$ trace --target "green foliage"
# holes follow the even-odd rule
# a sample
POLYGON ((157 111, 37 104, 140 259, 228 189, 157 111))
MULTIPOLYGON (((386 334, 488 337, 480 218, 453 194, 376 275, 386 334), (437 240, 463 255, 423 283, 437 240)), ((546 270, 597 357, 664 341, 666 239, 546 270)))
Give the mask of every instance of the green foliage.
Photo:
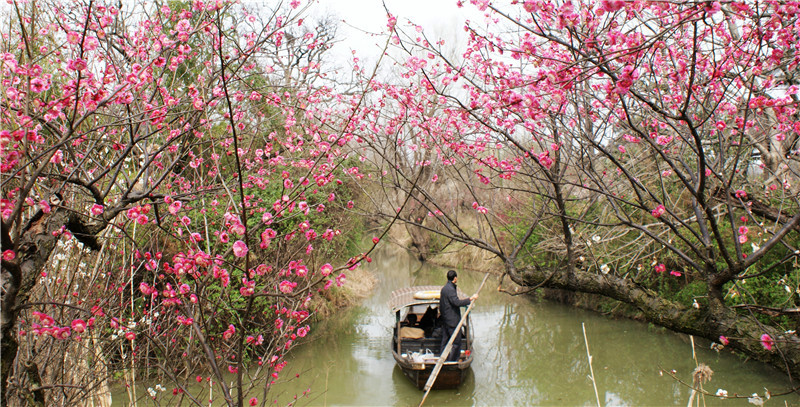
MULTIPOLYGON (((772 275, 763 275, 743 280, 735 284, 731 282, 726 285, 727 294, 726 299, 728 305, 755 304, 762 306, 781 309, 788 308, 794 308, 800 306, 800 294, 798 290, 800 286, 800 269, 793 269, 779 279, 772 275)), ((756 316, 765 323, 772 324, 779 324, 788 329, 797 329, 797 322, 786 316, 773 317, 757 313, 756 316)))
POLYGON ((361 251, 366 240, 366 225, 363 221, 363 217, 354 217, 352 223, 348 224, 344 242, 343 251, 348 257, 361 251))
MULTIPOLYGON (((670 279, 664 278, 664 280, 671 280, 672 284, 663 284, 659 292, 663 293, 667 298, 687 306, 691 306, 694 301, 696 301, 701 304, 705 302, 704 299, 706 297, 708 288, 705 282, 697 280, 687 283, 678 283, 676 279, 670 279)), ((662 276, 666 278, 671 276, 662 276)))
MULTIPOLYGON (((544 228, 536 228, 525 242, 517 260, 524 264, 536 264, 543 267, 554 266, 557 264, 557 260, 549 253, 545 251, 537 249, 538 245, 542 242, 543 238, 541 234, 544 228)), ((508 208, 503 215, 510 221, 506 228, 506 238, 515 242, 521 241, 525 236, 528 231, 528 223, 522 220, 528 218, 528 214, 513 208, 508 208)))

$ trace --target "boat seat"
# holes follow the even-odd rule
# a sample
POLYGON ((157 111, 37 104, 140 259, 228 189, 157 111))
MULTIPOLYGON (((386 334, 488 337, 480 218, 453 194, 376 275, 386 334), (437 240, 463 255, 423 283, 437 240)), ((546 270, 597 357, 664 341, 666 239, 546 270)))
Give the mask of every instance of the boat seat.
MULTIPOLYGON (((433 338, 425 337, 427 338, 411 339, 402 338, 401 343, 401 353, 410 354, 414 352, 418 352, 423 353, 427 350, 429 350, 438 356, 441 351, 441 338, 433 338)), ((467 342, 465 338, 462 338, 462 349, 466 349, 467 342)))
POLYGON ((400 337, 404 339, 420 339, 424 338, 425 334, 423 329, 419 328, 409 327, 400 327, 400 337))

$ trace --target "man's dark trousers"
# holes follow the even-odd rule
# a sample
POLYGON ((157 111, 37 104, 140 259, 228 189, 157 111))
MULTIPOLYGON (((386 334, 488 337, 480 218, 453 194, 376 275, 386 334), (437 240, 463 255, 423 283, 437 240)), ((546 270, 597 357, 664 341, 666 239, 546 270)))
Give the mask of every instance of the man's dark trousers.
MULTIPOLYGON (((462 338, 462 330, 459 330, 456 334, 451 351, 446 361, 456 361, 460 355, 461 346, 462 338)), ((444 351, 447 343, 455 330, 455 327, 448 326, 447 324, 443 324, 443 333, 441 345, 441 351, 444 351)))

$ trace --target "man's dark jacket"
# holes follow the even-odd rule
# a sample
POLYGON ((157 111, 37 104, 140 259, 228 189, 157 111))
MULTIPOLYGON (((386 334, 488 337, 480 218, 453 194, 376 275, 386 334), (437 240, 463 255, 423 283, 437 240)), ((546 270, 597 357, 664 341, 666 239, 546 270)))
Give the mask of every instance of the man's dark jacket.
POLYGON ((456 286, 452 281, 448 281, 442 289, 441 288, 439 307, 441 315, 441 319, 444 324, 454 329, 458 324, 461 318, 460 306, 468 306, 471 302, 469 298, 459 300, 456 286))

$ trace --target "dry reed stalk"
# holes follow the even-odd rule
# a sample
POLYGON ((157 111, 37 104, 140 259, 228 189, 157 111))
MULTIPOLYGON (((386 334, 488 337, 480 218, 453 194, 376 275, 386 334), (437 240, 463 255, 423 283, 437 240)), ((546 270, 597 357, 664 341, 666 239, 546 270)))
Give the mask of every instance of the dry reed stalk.
POLYGON ((585 342, 591 375, 590 376, 593 386, 595 394, 598 407, 600 407, 601 403, 599 398, 599 394, 597 389, 596 382, 593 370, 592 361, 592 357, 589 350, 588 339, 586 333, 585 325, 582 321, 582 326, 585 342))
POLYGON ((708 366, 703 363, 698 363, 696 355, 695 345, 693 336, 690 334, 690 340, 692 348, 692 356, 696 365, 692 375, 693 379, 693 385, 690 394, 689 400, 686 407, 692 407, 696 398, 698 407, 701 397, 703 402, 703 406, 705 406, 705 392, 703 386, 704 383, 710 381, 713 374, 713 372, 708 366), (696 391, 699 387, 700 392, 696 391))

